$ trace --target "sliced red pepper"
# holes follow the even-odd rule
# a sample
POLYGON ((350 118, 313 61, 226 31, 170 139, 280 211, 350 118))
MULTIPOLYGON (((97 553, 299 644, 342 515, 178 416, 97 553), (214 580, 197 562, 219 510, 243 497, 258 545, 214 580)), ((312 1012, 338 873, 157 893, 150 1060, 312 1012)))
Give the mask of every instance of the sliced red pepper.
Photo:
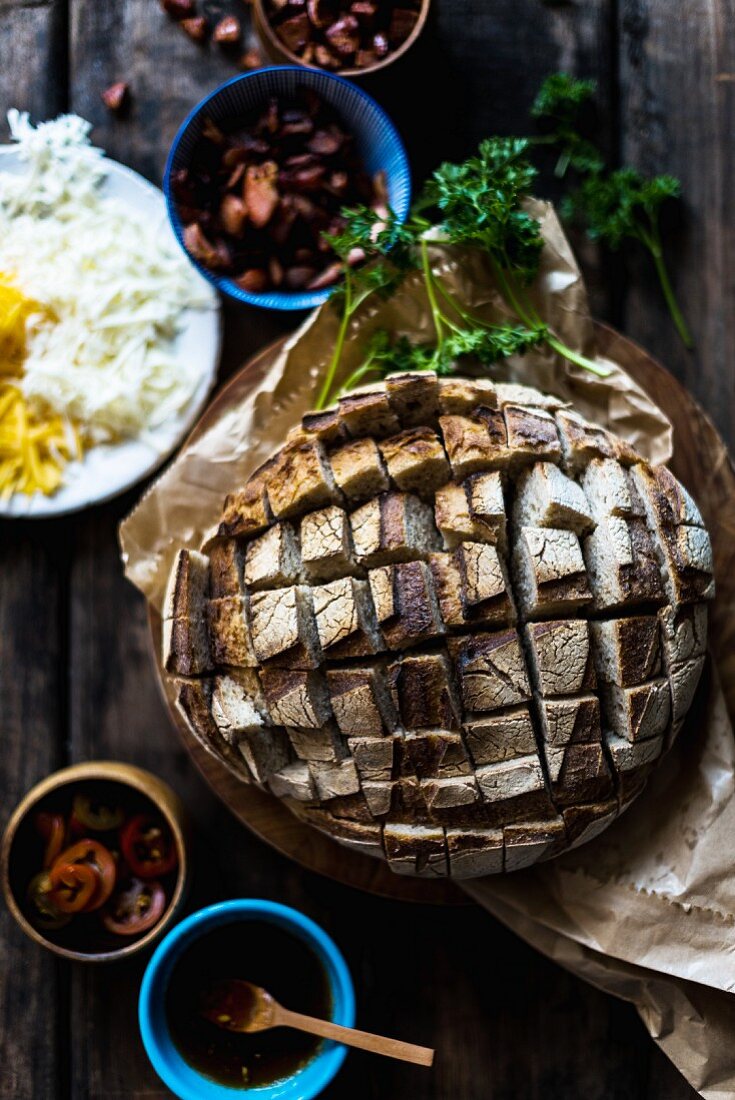
POLYGON ((43 869, 49 869, 62 851, 65 839, 66 828, 63 816, 55 813, 39 812, 36 816, 35 822, 37 830, 45 843, 43 862, 43 869))
POLYGON ((72 918, 71 914, 63 913, 54 902, 52 896, 52 887, 49 872, 41 871, 33 877, 28 887, 27 898, 30 916, 33 924, 42 931, 56 931, 67 925, 72 918))
POLYGON ((143 879, 158 879, 172 870, 177 865, 178 859, 173 836, 163 821, 148 814, 139 814, 130 819, 121 829, 120 840, 122 853, 133 874, 143 879))
POLYGON ((98 889, 99 881, 98 874, 91 864, 68 862, 57 860, 50 872, 51 893, 50 897, 53 904, 61 913, 78 913, 88 910, 98 889))
POLYGON ((72 820, 79 823, 83 826, 82 832, 108 832, 118 828, 123 823, 124 814, 120 806, 94 800, 85 794, 80 793, 75 796, 73 804, 72 820))
POLYGON ((114 858, 108 849, 96 840, 86 838, 78 841, 61 853, 51 870, 52 875, 58 864, 77 864, 91 867, 96 879, 96 888, 85 906, 85 911, 97 910, 108 900, 114 888, 116 880, 116 867, 114 858))
POLYGON ((131 877, 114 893, 100 915, 103 924, 109 931, 122 936, 138 935, 151 928, 159 921, 166 907, 166 895, 160 883, 156 881, 144 881, 137 877, 131 877))

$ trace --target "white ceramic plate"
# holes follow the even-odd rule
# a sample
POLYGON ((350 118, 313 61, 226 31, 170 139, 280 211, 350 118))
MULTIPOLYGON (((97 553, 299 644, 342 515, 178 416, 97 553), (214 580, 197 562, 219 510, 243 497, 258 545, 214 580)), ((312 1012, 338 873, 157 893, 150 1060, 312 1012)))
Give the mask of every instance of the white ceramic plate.
MULTIPOLYGON (((216 292, 200 275, 194 275, 200 280, 202 293, 211 300, 211 309, 188 309, 182 314, 180 330, 173 347, 174 357, 199 363, 201 371, 199 384, 189 403, 179 415, 147 434, 146 439, 134 439, 114 445, 100 445, 89 450, 81 462, 71 463, 64 468, 64 483, 53 496, 14 494, 8 501, 0 501, 0 516, 39 518, 61 515, 79 510, 109 499, 124 491, 155 470, 178 445, 199 417, 215 380, 222 339, 221 311, 216 292)), ((169 239, 177 251, 178 246, 167 219, 163 193, 138 174, 117 162, 106 160, 108 175, 103 185, 104 193, 128 204, 151 221, 151 237, 169 239)), ((22 172, 25 167, 14 146, 0 146, 0 171, 22 172)))

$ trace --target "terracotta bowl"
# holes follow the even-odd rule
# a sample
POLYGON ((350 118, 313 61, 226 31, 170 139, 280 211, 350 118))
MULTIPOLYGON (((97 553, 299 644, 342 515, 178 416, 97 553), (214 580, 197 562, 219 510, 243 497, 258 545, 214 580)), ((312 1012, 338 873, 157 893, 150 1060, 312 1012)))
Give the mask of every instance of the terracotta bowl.
POLYGON ((31 939, 59 956, 85 962, 107 962, 125 958, 145 949, 162 935, 176 919, 184 902, 189 880, 189 863, 187 853, 187 828, 184 808, 178 796, 162 781, 150 773, 131 765, 109 761, 94 761, 70 766, 47 776, 27 793, 12 813, 0 843, 0 874, 5 901, 16 921, 31 939), (144 809, 146 801, 162 816, 170 829, 177 849, 178 861, 173 888, 166 910, 157 924, 144 934, 118 947, 87 950, 52 938, 56 933, 46 934, 34 926, 26 916, 24 898, 28 883, 36 870, 38 841, 33 822, 34 813, 53 804, 65 787, 74 788, 91 783, 126 787, 130 798, 144 809))
POLYGON ((253 0, 253 22, 264 49, 270 59, 279 63, 288 62, 308 68, 314 68, 324 71, 333 72, 344 77, 354 77, 368 75, 385 68, 406 53, 416 41, 424 29, 427 19, 431 0, 422 0, 418 19, 412 32, 400 47, 373 65, 361 68, 351 67, 323 70, 319 66, 308 64, 297 54, 288 49, 278 36, 270 20, 266 10, 268 0, 253 0))

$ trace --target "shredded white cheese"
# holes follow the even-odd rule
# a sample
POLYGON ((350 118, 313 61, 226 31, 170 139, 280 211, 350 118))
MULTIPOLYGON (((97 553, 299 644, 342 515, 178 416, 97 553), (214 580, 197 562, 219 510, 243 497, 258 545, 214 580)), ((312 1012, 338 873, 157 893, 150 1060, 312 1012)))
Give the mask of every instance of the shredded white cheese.
POLYGON ((90 123, 70 114, 34 127, 24 112, 8 111, 11 134, 27 167, 21 175, 3 171, 0 159, 0 269, 25 295, 47 306, 55 320, 36 318, 28 325, 28 348, 19 385, 29 401, 84 425, 90 440, 99 442, 141 435, 180 412, 190 400, 201 376, 199 365, 183 357, 175 359, 171 350, 185 308, 212 308, 185 257, 176 250, 163 219, 157 230, 148 217, 104 193, 102 185, 107 175, 103 152, 90 145, 90 123))

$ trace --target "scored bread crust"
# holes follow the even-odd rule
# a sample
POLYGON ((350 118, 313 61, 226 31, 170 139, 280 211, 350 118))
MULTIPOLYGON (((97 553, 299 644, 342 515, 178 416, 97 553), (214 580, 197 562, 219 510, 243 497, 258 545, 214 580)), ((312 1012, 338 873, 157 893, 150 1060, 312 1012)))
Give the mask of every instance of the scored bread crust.
POLYGON ((708 611, 714 588, 710 539, 693 499, 666 468, 651 466, 615 434, 589 423, 562 402, 527 387, 423 374, 402 374, 342 398, 334 409, 306 415, 281 449, 226 501, 216 535, 202 551, 181 550, 172 570, 164 608, 163 667, 176 683, 179 710, 195 737, 241 778, 281 797, 298 815, 351 849, 382 858, 398 874, 462 877, 523 868, 595 837, 640 793, 652 768, 682 727, 704 665, 708 611))

